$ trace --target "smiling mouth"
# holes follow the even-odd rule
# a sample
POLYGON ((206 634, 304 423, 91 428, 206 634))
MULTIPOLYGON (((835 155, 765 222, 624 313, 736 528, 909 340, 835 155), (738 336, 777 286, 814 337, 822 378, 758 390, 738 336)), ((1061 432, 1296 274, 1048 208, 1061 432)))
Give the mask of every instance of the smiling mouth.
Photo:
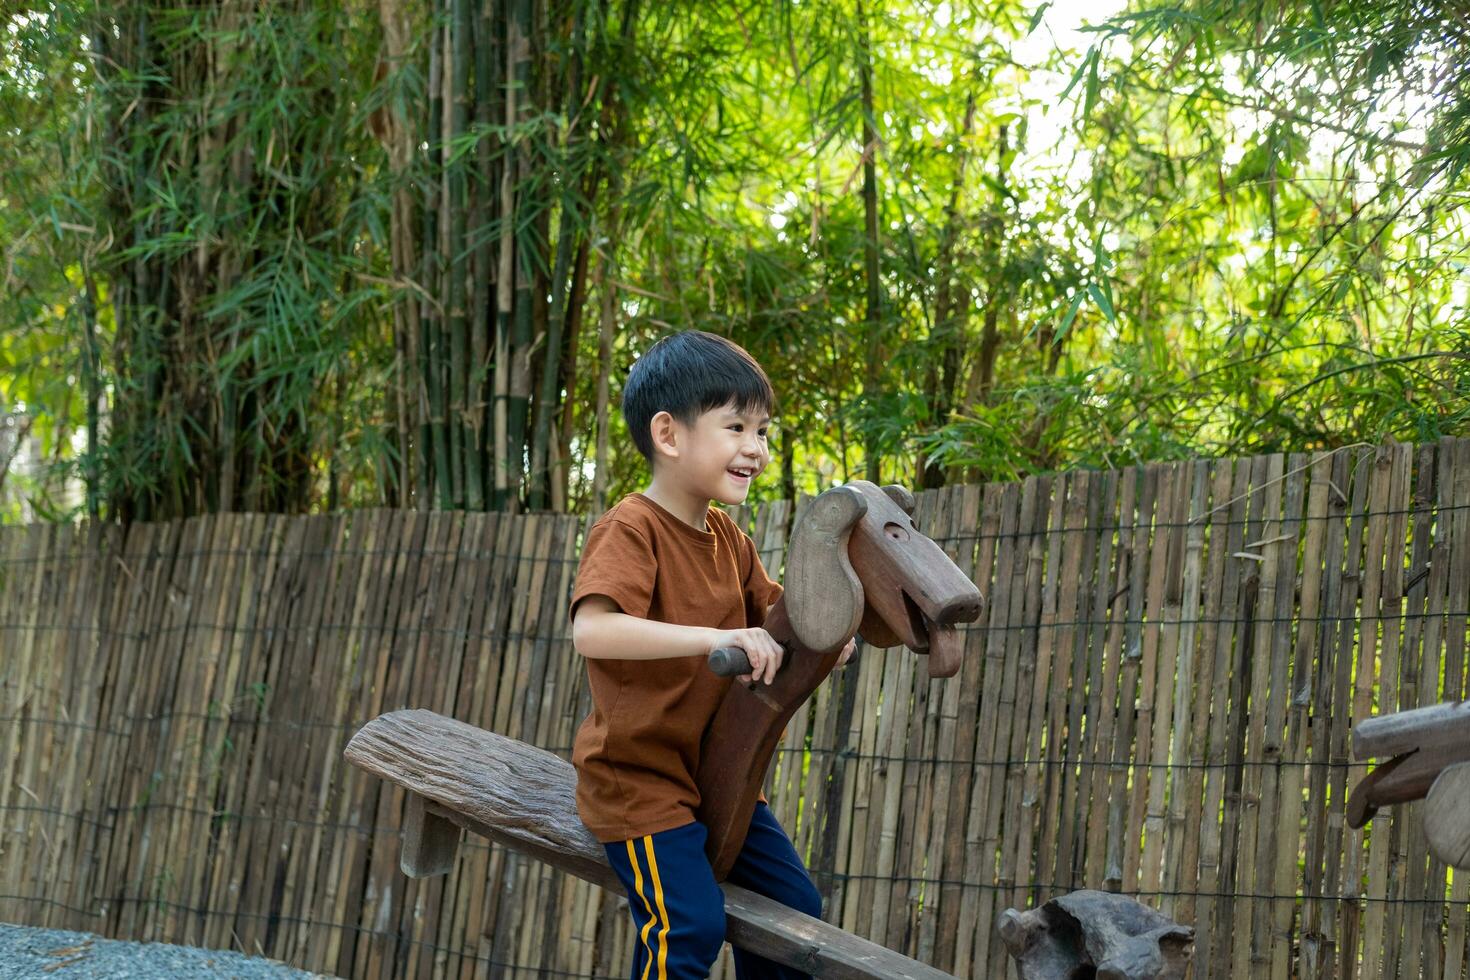
POLYGON ((739 479, 748 480, 753 478, 755 470, 741 471, 733 469, 727 469, 727 473, 733 477, 739 479))
POLYGON ((916 642, 914 649, 919 650, 927 649, 929 641, 930 629, 930 622, 906 591, 900 591, 909 621, 910 630, 916 642))
POLYGON ((951 677, 959 671, 963 655, 964 637, 954 624, 937 622, 927 616, 906 592, 900 592, 915 642, 911 649, 928 657, 928 672, 930 677, 951 677))

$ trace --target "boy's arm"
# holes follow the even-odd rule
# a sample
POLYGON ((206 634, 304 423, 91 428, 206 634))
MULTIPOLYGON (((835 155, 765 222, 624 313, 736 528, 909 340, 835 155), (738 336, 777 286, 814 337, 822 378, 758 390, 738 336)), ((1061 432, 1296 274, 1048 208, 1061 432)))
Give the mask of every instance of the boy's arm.
POLYGON ((612 599, 606 596, 596 594, 586 596, 578 603, 573 622, 573 644, 578 653, 588 658, 639 659, 660 659, 708 654, 715 648, 710 645, 716 630, 702 627, 684 626, 636 617, 623 613, 612 599))
POLYGON ((706 655, 723 646, 737 646, 745 651, 754 669, 748 679, 772 681, 785 652, 763 627, 729 630, 673 624, 627 615, 607 596, 592 594, 580 599, 573 614, 573 645, 580 655, 595 659, 651 660, 706 655))

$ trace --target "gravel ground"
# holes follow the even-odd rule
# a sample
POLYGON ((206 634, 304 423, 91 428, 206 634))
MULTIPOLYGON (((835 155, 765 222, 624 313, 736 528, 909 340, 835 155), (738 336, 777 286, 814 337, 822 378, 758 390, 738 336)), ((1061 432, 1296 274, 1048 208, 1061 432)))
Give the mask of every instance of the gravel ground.
POLYGON ((87 933, 0 924, 0 980, 80 980, 86 978, 161 980, 168 978, 238 978, 242 980, 311 980, 322 976, 294 969, 277 961, 230 952, 164 944, 108 940, 87 933))

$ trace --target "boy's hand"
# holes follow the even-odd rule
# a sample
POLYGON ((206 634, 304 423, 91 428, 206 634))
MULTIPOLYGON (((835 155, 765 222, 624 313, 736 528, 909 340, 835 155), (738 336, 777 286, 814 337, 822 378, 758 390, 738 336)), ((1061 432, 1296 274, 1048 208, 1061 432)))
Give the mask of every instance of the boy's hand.
POLYGON ((841 667, 847 663, 855 651, 855 638, 850 638, 844 647, 835 665, 837 667, 841 667))
POLYGON ((780 645, 763 627, 720 631, 714 634, 707 654, 719 648, 733 646, 743 650, 752 667, 752 672, 737 678, 743 683, 764 681, 768 685, 772 682, 783 661, 784 651, 780 645))

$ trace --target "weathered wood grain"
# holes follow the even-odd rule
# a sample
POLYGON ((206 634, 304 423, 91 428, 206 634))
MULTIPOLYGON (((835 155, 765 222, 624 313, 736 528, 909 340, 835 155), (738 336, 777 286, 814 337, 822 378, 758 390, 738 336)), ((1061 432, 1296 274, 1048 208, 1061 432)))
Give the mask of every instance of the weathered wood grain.
POLYGON ((1150 907, 1125 896, 1092 890, 1079 890, 1058 897, 1029 912, 1007 909, 1001 917, 1000 933, 1024 980, 1061 980, 1097 976, 1115 980, 1183 980, 1192 956, 1193 930, 1178 923, 1150 907))

